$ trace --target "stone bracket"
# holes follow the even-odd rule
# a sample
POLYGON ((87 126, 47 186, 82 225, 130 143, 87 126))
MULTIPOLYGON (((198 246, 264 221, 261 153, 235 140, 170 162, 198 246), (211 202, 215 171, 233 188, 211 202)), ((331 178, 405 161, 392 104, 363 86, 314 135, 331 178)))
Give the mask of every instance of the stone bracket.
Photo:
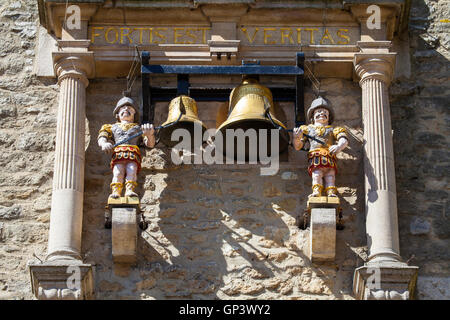
POLYGON ((137 247, 138 229, 139 199, 132 197, 120 197, 122 198, 108 200, 108 206, 111 211, 112 239, 112 255, 114 263, 124 264, 128 264, 132 265, 136 263, 137 259, 137 247))
POLYGON ((94 267, 89 264, 84 264, 78 260, 67 260, 65 261, 48 261, 41 264, 30 263, 28 266, 30 274, 32 291, 38 300, 79 300, 94 299, 94 267))
POLYGON ((307 202, 307 220, 309 220, 310 233, 309 242, 309 257, 311 261, 316 262, 334 261, 335 257, 336 243, 336 229, 342 229, 340 220, 341 214, 340 201, 338 197, 333 197, 322 196, 318 197, 310 197, 307 202))
POLYGON ((310 237, 310 248, 309 257, 312 262, 330 261, 334 261, 335 257, 336 241, 336 208, 311 208, 310 237))
POLYGON ((353 278, 353 290, 357 299, 364 300, 406 300, 413 299, 417 278, 419 268, 415 266, 409 266, 404 263, 386 263, 378 263, 368 264, 356 269, 353 278))

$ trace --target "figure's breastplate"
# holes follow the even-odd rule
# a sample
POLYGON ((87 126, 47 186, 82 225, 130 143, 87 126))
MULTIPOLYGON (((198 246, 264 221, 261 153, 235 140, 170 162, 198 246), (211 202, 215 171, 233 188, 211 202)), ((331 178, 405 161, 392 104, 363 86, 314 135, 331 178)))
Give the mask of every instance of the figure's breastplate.
MULTIPOLYGON (((112 133, 115 141, 117 143, 126 139, 140 132, 140 126, 136 124, 128 129, 124 126, 123 127, 119 124, 115 123, 111 128, 112 133)), ((140 136, 139 136, 130 140, 123 144, 136 145, 137 145, 140 136)))
MULTIPOLYGON (((334 144, 333 128, 331 126, 329 127, 318 127, 310 126, 309 129, 309 135, 314 137, 326 143, 328 147, 329 147, 334 144)), ((324 148, 325 146, 315 140, 309 139, 310 143, 310 150, 312 150, 320 148, 324 148)))

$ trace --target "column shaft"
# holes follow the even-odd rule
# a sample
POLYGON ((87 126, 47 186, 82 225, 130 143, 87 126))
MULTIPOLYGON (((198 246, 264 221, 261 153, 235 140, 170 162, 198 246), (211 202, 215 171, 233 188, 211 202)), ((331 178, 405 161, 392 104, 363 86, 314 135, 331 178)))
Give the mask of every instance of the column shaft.
POLYGON ((365 161, 364 162, 366 199, 366 228, 370 253, 369 259, 398 260, 399 256, 399 241, 397 215, 395 173, 389 101, 386 82, 376 78, 368 78, 363 80, 361 84, 363 99, 362 104, 363 112, 365 161))
POLYGON ((81 245, 83 200, 85 145, 85 81, 79 77, 68 75, 60 78, 60 88, 57 129, 53 183, 52 202, 47 260, 55 260, 71 258, 80 259, 81 245))

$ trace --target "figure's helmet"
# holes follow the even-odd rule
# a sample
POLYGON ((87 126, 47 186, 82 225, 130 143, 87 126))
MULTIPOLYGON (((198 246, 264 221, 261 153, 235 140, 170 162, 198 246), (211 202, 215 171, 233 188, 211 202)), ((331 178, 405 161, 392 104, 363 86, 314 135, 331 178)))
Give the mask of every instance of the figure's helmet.
POLYGON ((313 115, 315 110, 319 108, 323 108, 329 111, 329 119, 328 123, 330 124, 333 122, 334 118, 334 113, 329 103, 323 98, 319 96, 319 97, 313 100, 310 107, 307 112, 307 118, 310 123, 313 123, 313 115))
POLYGON ((120 108, 125 105, 130 105, 135 111, 136 112, 134 116, 136 120, 138 112, 138 111, 135 105, 135 104, 134 100, 128 97, 122 97, 117 103, 115 108, 113 112, 113 116, 117 118, 117 114, 120 108))

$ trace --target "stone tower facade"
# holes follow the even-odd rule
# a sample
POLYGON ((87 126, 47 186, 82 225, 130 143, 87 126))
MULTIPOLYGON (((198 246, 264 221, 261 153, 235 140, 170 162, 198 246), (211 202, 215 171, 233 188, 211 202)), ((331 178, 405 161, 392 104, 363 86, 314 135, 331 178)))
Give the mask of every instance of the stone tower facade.
MULTIPOLYGON (((324 1, 312 8, 305 2, 237 1, 225 6, 217 1, 177 1, 141 2, 142 8, 133 7, 126 1, 70 2, 80 8, 80 29, 72 30, 64 23, 66 1, 5 0, 0 6, 0 163, 4 168, 0 175, 0 299, 409 299, 449 299, 448 154, 448 67, 450 40, 447 1, 416 0, 379 3, 381 28, 368 30, 367 5, 354 2, 345 5, 343 1, 324 1), (337 180, 345 229, 336 231, 335 261, 316 264, 309 258, 310 230, 299 228, 299 219, 305 211, 310 185, 305 154, 290 148, 282 155, 276 175, 262 177, 259 164, 173 164, 170 149, 161 144, 143 151, 142 170, 138 179, 141 210, 150 227, 138 233, 136 265, 124 266, 113 263, 111 230, 102 227, 110 181, 109 156, 101 152, 96 141, 101 124, 113 121, 112 110, 127 86, 126 78, 136 54, 136 47, 150 52, 154 64, 239 65, 242 59, 258 59, 262 65, 294 65, 296 52, 304 52, 307 67, 320 82, 320 89, 333 104, 336 124, 347 128, 350 147, 338 155, 339 169, 337 180), (67 287, 68 268, 77 268, 81 282, 76 289, 67 287), (368 285, 375 268, 381 273, 381 287, 374 290, 368 285)), ((190 76, 191 87, 232 89, 240 83, 240 76, 190 76)), ((228 107, 227 102, 198 101, 198 116, 209 129, 218 127, 218 115, 228 107)), ((289 129, 294 126, 293 102, 278 101, 279 118, 289 129)), ((293 78, 261 76, 260 82, 269 88, 294 88, 293 78)), ((177 87, 176 77, 153 75, 150 80, 153 87, 177 87)), ((155 125, 167 119, 167 102, 155 103, 155 125)), ((305 87, 305 107, 315 98, 317 88, 308 80, 305 87)), ((138 79, 130 91, 138 102, 142 93, 138 79)))

